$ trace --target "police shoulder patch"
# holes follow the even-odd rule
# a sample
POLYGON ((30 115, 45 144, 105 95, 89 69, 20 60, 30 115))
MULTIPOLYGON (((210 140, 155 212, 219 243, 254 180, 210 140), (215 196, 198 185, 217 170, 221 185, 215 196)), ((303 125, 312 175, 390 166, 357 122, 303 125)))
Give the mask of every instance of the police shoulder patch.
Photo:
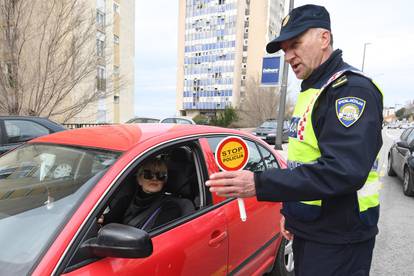
POLYGON ((343 98, 337 99, 335 103, 335 107, 337 116, 342 125, 346 126, 344 127, 349 127, 355 123, 361 116, 364 110, 366 103, 366 101, 356 97, 345 97, 343 98))

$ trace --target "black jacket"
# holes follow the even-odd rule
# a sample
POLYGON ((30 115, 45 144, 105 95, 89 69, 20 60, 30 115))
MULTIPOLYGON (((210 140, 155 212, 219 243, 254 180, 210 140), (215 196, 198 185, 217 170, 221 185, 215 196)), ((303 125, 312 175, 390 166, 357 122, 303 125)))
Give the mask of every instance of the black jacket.
MULTIPOLYGON (((282 212, 286 219, 286 228, 294 234, 304 239, 312 240, 324 243, 334 243, 339 244, 360 242, 373 237, 379 232, 377 226, 367 226, 359 219, 357 196, 356 191, 363 186, 382 145, 381 129, 382 125, 382 96, 373 83, 365 77, 351 73, 346 73, 347 81, 338 87, 329 86, 318 99, 312 115, 312 122, 321 152, 321 156, 315 164, 302 165, 292 170, 271 169, 264 172, 255 174, 255 182, 257 199, 261 201, 299 201, 323 199, 321 216, 317 220, 310 222, 304 222, 295 218, 284 208, 282 212), (336 114, 335 100, 352 95, 366 101, 365 109, 359 119, 351 127, 346 127, 341 124, 336 114)), ((327 61, 318 67, 307 79, 302 82, 302 91, 312 88, 321 88, 334 73, 349 67, 342 59, 342 54, 341 50, 336 50, 327 61)))
POLYGON ((126 224, 148 231, 152 229, 165 224, 171 221, 187 214, 194 210, 194 207, 188 199, 174 197, 174 196, 161 192, 153 194, 145 194, 139 187, 134 193, 121 193, 112 201, 109 207, 110 211, 104 217, 104 223, 106 224, 115 222, 126 224))

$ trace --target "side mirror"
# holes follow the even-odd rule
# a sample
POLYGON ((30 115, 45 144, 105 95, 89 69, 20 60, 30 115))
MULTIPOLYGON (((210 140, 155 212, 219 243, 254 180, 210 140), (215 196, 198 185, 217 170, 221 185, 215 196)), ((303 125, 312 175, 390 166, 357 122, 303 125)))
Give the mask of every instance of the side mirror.
POLYGON ((397 144, 398 147, 409 149, 409 145, 408 145, 407 141, 398 141, 397 144))
POLYGON ((81 247, 88 250, 92 255, 100 257, 134 258, 142 258, 150 256, 153 251, 153 245, 148 233, 140 229, 127 225, 111 223, 104 226, 99 230, 97 237, 88 240, 83 243, 81 247))

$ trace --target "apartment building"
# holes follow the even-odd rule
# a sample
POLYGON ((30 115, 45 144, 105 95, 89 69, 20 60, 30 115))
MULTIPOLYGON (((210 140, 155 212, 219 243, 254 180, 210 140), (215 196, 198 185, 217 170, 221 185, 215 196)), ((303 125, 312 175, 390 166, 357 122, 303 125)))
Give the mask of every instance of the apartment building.
POLYGON ((96 80, 96 88, 102 91, 102 96, 97 103, 92 105, 74 118, 74 121, 81 121, 85 120, 101 123, 122 123, 133 117, 134 113, 134 64, 135 0, 89 0, 91 7, 96 10, 96 51, 97 57, 96 80))
POLYGON ((70 0, 50 1, 43 0, 39 1, 3 1, 0 6, 0 114, 32 115, 49 117, 59 122, 76 123, 115 123, 124 122, 133 117, 134 101, 134 50, 135 0, 70 0))
POLYGON ((213 117, 217 111, 222 110, 229 106, 238 107, 248 92, 245 87, 248 80, 254 79, 259 85, 263 58, 266 54, 265 45, 279 33, 281 20, 284 14, 285 4, 283 0, 179 0, 178 60, 177 87, 177 99, 176 106, 177 114, 191 116, 202 114, 213 117))

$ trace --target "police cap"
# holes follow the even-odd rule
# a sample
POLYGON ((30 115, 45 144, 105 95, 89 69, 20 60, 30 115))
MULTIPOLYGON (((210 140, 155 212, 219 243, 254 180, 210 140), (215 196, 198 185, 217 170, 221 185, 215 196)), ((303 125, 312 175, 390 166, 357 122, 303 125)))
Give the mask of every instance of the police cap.
POLYGON ((281 48, 280 44, 284 41, 291 39, 303 33, 307 30, 311 28, 322 28, 331 31, 330 24, 330 17, 328 12, 325 8, 321 6, 308 4, 308 5, 301 6, 294 9, 283 19, 280 33, 279 37, 275 38, 274 40, 267 44, 266 49, 268 53, 273 53, 279 51, 281 48))

